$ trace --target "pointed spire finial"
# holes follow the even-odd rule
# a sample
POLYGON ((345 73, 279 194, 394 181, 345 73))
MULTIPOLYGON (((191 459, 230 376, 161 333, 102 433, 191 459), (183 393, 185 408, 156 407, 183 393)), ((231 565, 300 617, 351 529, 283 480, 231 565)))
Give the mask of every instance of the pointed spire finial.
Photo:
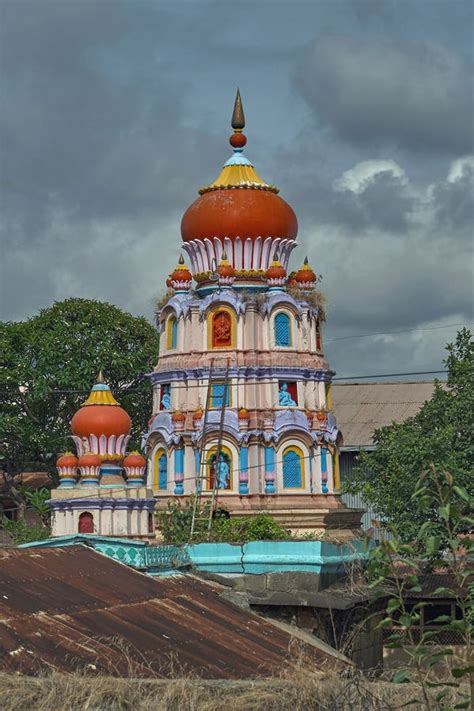
POLYGON ((104 384, 105 382, 104 377, 102 371, 102 369, 100 369, 96 379, 96 384, 104 384))
POLYGON ((234 106, 232 117, 231 125, 234 130, 242 131, 245 126, 245 119, 239 88, 237 88, 237 91, 234 106))
POLYGON ((185 263, 184 260, 184 258, 182 254, 180 254, 179 260, 179 264, 182 265, 185 263))
POLYGON ((304 265, 308 265, 309 263, 308 258, 309 257, 305 256, 304 263, 304 265))

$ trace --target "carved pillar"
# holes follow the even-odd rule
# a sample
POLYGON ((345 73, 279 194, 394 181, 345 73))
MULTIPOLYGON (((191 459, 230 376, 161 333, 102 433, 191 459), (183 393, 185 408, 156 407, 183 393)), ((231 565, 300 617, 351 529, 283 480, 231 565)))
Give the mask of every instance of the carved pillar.
POLYGON ((239 495, 249 495, 248 478, 248 447, 241 447, 240 452, 240 460, 239 483, 239 495))
POLYGON ((273 447, 265 447, 265 494, 276 494, 275 483, 275 451, 273 447))
POLYGON ((179 448, 175 449, 174 468, 175 487, 174 494, 177 495, 184 495, 184 447, 179 448))
POLYGON ((321 447, 321 475, 322 493, 327 495, 328 491, 328 451, 326 447, 321 447))

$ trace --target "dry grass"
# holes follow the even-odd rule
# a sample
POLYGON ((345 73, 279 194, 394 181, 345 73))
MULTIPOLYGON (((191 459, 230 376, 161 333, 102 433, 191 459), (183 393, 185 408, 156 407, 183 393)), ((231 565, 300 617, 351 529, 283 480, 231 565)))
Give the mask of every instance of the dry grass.
MULTIPOLYGON (((346 678, 333 674, 309 672, 300 666, 288 667, 279 678, 238 681, 205 681, 191 676, 172 679, 120 679, 104 676, 92 677, 79 674, 66 675, 54 672, 45 677, 30 677, 4 673, 0 674, 0 689, 1 707, 3 711, 132 711, 220 711, 227 708, 235 708, 241 711, 355 711, 394 711, 411 699, 418 696, 416 688, 410 684, 396 685, 387 682, 371 681, 354 671, 346 678)), ((423 709, 424 705, 412 705, 413 709, 423 709)))

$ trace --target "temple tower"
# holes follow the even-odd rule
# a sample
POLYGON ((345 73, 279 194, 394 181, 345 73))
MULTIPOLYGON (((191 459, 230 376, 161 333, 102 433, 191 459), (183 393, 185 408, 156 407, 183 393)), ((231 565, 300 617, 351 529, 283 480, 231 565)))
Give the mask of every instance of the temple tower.
POLYGON ((181 222, 182 246, 191 261, 188 268, 182 255, 167 282, 169 291, 158 315, 161 336, 159 362, 150 377, 153 385, 153 412, 144 441, 148 462, 148 485, 153 488, 158 508, 164 508, 170 499, 193 496, 204 466, 202 497, 211 493, 217 476, 219 505, 235 516, 266 510, 294 530, 309 531, 336 528, 348 530, 358 526, 359 516, 348 511, 340 501, 337 446, 341 437, 331 410, 330 386, 333 374, 324 356, 322 330, 324 319, 323 300, 317 288, 317 276, 306 259, 297 271, 289 272, 289 258, 295 246, 298 227, 295 211, 278 195, 279 189, 263 180, 243 152, 247 141, 243 132, 245 119, 238 91, 232 118, 231 155, 216 180, 199 190, 199 196, 187 209, 181 222))

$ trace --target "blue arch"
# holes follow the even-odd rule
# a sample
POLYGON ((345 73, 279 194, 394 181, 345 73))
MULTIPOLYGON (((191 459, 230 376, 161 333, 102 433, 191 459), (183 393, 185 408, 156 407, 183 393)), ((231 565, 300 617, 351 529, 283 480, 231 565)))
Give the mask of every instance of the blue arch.
POLYGON ((301 455, 293 447, 284 452, 283 457, 283 488, 302 488, 302 462, 301 455))
POLYGON ((291 331, 290 320, 289 316, 285 313, 280 313, 276 314, 274 321, 275 345, 278 346, 289 347, 291 344, 291 331))
POLYGON ((167 457, 164 452, 159 458, 158 463, 159 479, 158 483, 158 487, 160 490, 167 489, 167 457))

